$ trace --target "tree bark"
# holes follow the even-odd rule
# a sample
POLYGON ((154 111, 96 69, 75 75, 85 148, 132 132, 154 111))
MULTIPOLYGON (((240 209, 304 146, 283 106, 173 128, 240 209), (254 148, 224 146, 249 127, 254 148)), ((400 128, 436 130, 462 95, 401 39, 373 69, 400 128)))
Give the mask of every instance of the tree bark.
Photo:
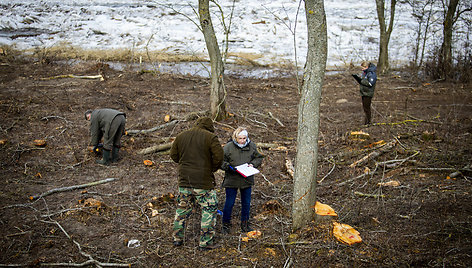
POLYGON ((454 21, 454 17, 459 1, 460 0, 450 0, 447 10, 445 18, 443 24, 443 41, 441 47, 439 63, 442 68, 443 78, 447 78, 452 66, 452 38, 454 21))
POLYGON ((327 58, 327 26, 323 0, 305 0, 305 8, 307 21, 308 37, 308 50, 300 99, 298 109, 298 127, 296 163, 294 177, 293 204, 292 210, 293 230, 300 229, 311 221, 314 213, 312 207, 315 203, 316 197, 315 195, 318 153, 318 142, 320 118, 320 108, 321 94, 327 58))
POLYGON ((376 0, 376 6, 378 18, 380 29, 380 35, 379 52, 378 65, 379 73, 383 73, 387 72, 390 66, 389 65, 388 46, 391 34, 393 30, 393 25, 395 12, 396 0, 391 0, 390 17, 389 25, 388 26, 388 30, 385 20, 385 0, 376 0))
POLYGON ((210 110, 213 120, 219 121, 225 118, 227 114, 226 109, 226 104, 225 99, 226 95, 224 83, 224 67, 221 55, 211 18, 209 7, 209 0, 199 0, 199 9, 200 23, 206 44, 206 45, 210 59, 211 69, 211 78, 210 101, 210 110))

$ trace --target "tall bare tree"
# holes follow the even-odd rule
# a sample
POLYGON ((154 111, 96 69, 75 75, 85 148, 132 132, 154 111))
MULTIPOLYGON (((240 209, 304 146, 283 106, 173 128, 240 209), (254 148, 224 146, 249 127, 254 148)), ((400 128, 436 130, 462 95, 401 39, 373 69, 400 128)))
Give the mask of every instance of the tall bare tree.
MULTIPOLYGON (((458 21, 462 14, 466 13, 470 14, 472 10, 472 3, 469 1, 451 0, 448 2, 443 3, 444 14, 443 29, 443 41, 441 47, 439 58, 439 62, 442 69, 443 78, 447 78, 450 73, 451 69, 453 65, 453 57, 452 53, 453 39, 454 24, 458 21)), ((470 16, 469 19, 470 22, 470 16)))
POLYGON ((425 54, 426 46, 426 42, 428 38, 430 27, 434 22, 433 18, 434 12, 433 4, 434 4, 436 0, 408 0, 407 3, 411 6, 412 10, 412 15, 416 20, 418 24, 416 33, 417 35, 415 46, 414 67, 422 67, 425 54))
POLYGON ((443 72, 444 77, 447 77, 447 73, 451 70, 452 64, 452 44, 453 26, 457 18, 455 15, 457 7, 459 3, 459 0, 450 0, 445 11, 445 15, 443 23, 443 41, 441 47, 439 59, 439 63, 442 69, 442 74, 443 72))
POLYGON ((297 153, 295 166, 293 198, 292 215, 293 223, 292 228, 295 230, 304 226, 310 222, 313 216, 313 209, 312 207, 315 203, 315 197, 318 151, 318 143, 320 116, 320 105, 322 88, 325 72, 327 56, 327 27, 326 18, 323 0, 305 0, 305 6, 308 34, 308 49, 301 93, 298 109, 298 122, 297 153))
POLYGON ((210 59, 211 71, 210 107, 210 111, 213 119, 218 121, 226 117, 227 113, 226 108, 226 100, 225 102, 226 92, 224 82, 224 66, 211 18, 209 4, 209 0, 199 0, 199 15, 200 23, 206 44, 206 45, 210 59))
POLYGON ((393 30, 395 11, 397 0, 391 0, 390 5, 390 11, 388 29, 385 16, 385 0, 376 0, 376 6, 378 18, 380 29, 380 35, 379 52, 378 65, 379 73, 385 73, 389 68, 388 46, 389 44, 391 34, 393 30))

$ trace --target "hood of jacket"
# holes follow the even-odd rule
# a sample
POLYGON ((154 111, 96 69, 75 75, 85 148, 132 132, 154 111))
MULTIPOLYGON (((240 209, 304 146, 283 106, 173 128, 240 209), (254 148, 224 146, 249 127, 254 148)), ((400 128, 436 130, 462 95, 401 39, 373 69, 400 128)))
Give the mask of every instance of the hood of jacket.
POLYGON ((201 128, 209 131, 213 133, 214 133, 215 129, 214 131, 213 121, 208 117, 202 117, 198 119, 195 124, 195 127, 201 128))
POLYGON ((365 71, 365 73, 372 72, 376 72, 377 68, 375 64, 371 63, 370 63, 368 67, 365 71))

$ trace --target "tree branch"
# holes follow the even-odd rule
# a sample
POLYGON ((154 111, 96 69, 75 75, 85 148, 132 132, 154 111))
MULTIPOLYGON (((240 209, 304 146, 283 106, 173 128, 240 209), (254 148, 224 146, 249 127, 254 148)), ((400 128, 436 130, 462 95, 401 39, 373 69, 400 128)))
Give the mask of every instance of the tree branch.
POLYGON ((45 196, 47 196, 55 193, 80 189, 101 184, 107 183, 116 180, 116 178, 109 178, 102 180, 85 184, 58 188, 52 189, 38 195, 33 196, 29 196, 30 200, 35 200, 45 196))

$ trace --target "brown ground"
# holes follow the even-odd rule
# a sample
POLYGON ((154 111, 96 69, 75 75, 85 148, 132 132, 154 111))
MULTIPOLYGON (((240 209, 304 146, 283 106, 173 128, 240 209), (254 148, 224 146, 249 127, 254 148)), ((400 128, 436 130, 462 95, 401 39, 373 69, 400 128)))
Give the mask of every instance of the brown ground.
MULTIPOLYGON (((253 225, 263 233, 261 238, 246 242, 240 241, 238 225, 239 203, 235 206, 232 235, 218 235, 219 248, 209 252, 197 251, 198 213, 190 218, 185 245, 177 249, 172 246, 171 225, 175 209, 175 199, 165 197, 176 193, 176 166, 166 153, 138 154, 139 150, 161 143, 192 125, 194 121, 185 122, 150 133, 123 137, 122 161, 106 168, 95 164, 97 157, 86 151, 88 140, 88 123, 82 113, 89 108, 111 107, 127 112, 127 129, 147 129, 164 124, 164 115, 182 117, 208 108, 209 92, 208 79, 128 71, 118 72, 99 64, 85 63, 70 66, 4 60, 0 68, 1 93, 0 98, 0 139, 6 140, 1 146, 0 264, 83 263, 90 258, 103 263, 130 264, 134 267, 356 267, 388 266, 468 267, 472 265, 472 176, 470 169, 472 154, 472 94, 470 85, 443 83, 422 83, 409 76, 380 76, 373 104, 375 125, 365 128, 361 126, 363 118, 357 87, 349 72, 326 77, 321 108, 317 200, 333 207, 338 214, 338 221, 350 225, 360 232, 363 242, 350 246, 339 242, 331 233, 330 222, 314 223, 292 235, 290 213, 293 182, 285 167, 286 158, 294 161, 296 151, 297 119, 297 92, 295 78, 250 79, 226 78, 229 111, 235 116, 215 125, 222 144, 229 139, 232 127, 248 125, 252 140, 258 143, 275 143, 283 147, 274 150, 260 149, 266 157, 254 187, 252 209, 253 225), (53 194, 31 202, 28 197, 56 188, 93 182, 107 178, 117 178, 114 182, 53 194), (354 167, 348 166, 370 153, 382 151, 367 146, 381 140, 397 142, 395 146, 374 159, 354 167), (100 72, 107 76, 105 81, 69 78, 41 79, 63 74, 94 75, 100 72), (349 132, 363 129, 372 137, 366 141, 349 140, 349 132), (33 146, 34 139, 45 139, 48 145, 42 148, 33 146), (127 247, 127 240, 139 239, 140 247, 127 247), (380 187, 379 182, 398 181, 401 185, 380 187), (147 158, 156 164, 148 168, 143 163, 147 158), (393 162, 386 166, 380 163, 391 160, 408 160, 393 162), (285 126, 268 116, 269 111, 285 126), (451 177, 447 177, 458 170, 463 172, 451 177), (359 178, 368 168, 371 172, 359 178), (99 206, 90 201, 99 200, 99 206), (264 205, 270 201, 277 205, 264 205), (153 217, 153 209, 159 213, 153 217)), ((225 196, 219 187, 220 210, 225 196)), ((217 178, 219 186, 223 176, 218 172, 217 178)))

